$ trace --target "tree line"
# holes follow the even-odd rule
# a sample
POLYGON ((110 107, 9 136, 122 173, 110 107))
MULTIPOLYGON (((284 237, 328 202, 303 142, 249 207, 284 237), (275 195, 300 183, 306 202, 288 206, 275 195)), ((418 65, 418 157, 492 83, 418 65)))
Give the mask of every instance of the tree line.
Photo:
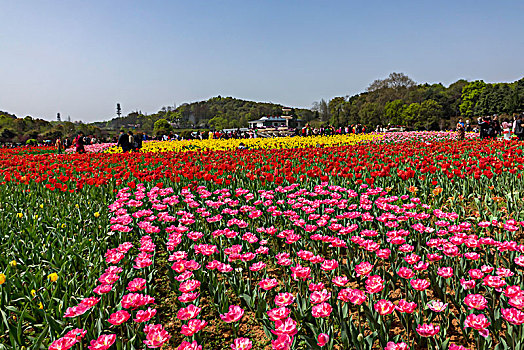
MULTIPOLYGON (((136 127, 148 133, 162 132, 174 129, 192 129, 199 128, 219 130, 248 127, 248 121, 255 120, 268 115, 278 116, 282 114, 282 105, 273 103, 248 101, 230 97, 217 96, 204 101, 183 104, 177 107, 164 107, 155 114, 145 115, 140 112, 133 112, 123 117, 113 119, 107 122, 95 123, 96 125, 107 129, 118 130, 122 128, 136 127)), ((314 119, 315 114, 312 110, 296 108, 290 112, 302 119, 309 120, 314 119)))
MULTIPOLYGON (((453 128, 459 116, 471 119, 479 116, 496 114, 509 117, 516 113, 524 113, 524 78, 511 83, 487 83, 481 80, 469 82, 462 79, 455 82, 446 87, 440 83, 430 84, 426 83, 418 84, 404 73, 391 73, 387 78, 374 80, 364 92, 351 96, 337 96, 327 101, 323 99, 314 103, 310 109, 292 108, 290 113, 307 123, 317 126, 327 123, 336 127, 359 124, 365 125, 368 130, 377 126, 400 125, 417 130, 439 130, 453 128)), ((138 111, 103 122, 90 123, 52 122, 28 116, 20 119, 9 113, 0 111, 0 142, 11 142, 22 143, 32 139, 55 139, 59 137, 70 137, 80 131, 101 139, 121 129, 136 129, 150 135, 184 129, 223 129, 247 127, 248 121, 255 120, 268 115, 281 115, 283 106, 279 104, 249 101, 228 97, 217 96, 204 101, 183 104, 179 106, 162 107, 158 112, 148 115, 138 111)))
POLYGON ((49 140, 53 141, 59 138, 72 137, 81 131, 86 135, 91 135, 96 137, 102 139, 108 136, 108 131, 102 129, 92 124, 85 124, 79 122, 75 123, 68 121, 61 122, 55 121, 49 121, 29 116, 22 118, 18 118, 14 115, 7 112, 0 111, 0 143, 11 143, 15 144, 28 143, 45 140, 49 140))
POLYGON ((471 119, 481 116, 497 114, 503 116, 511 117, 516 113, 524 113, 524 78, 512 83, 499 83, 491 84, 480 81, 469 82, 462 79, 455 82, 446 87, 442 83, 430 84, 416 84, 411 78, 401 73, 391 73, 388 78, 376 80, 370 84, 365 92, 354 96, 336 97, 327 102, 322 100, 314 105, 319 113, 322 120, 337 126, 352 124, 362 124, 373 128, 379 125, 400 125, 409 127, 413 129, 438 130, 453 128, 459 116, 471 119))
MULTIPOLYGON (((509 117, 516 113, 524 113, 524 78, 511 83, 486 83, 480 80, 471 82, 461 79, 446 87, 440 83, 430 84, 426 83, 418 84, 404 73, 391 73, 387 78, 374 80, 363 93, 334 97, 328 101, 322 99, 313 103, 312 109, 294 108, 291 113, 305 122, 318 126, 326 123, 336 127, 359 124, 365 125, 369 129, 373 129, 378 125, 401 125, 417 130, 439 130, 453 128, 459 116, 472 119, 479 116, 496 114, 509 117)), ((104 125, 112 129, 117 129, 139 123, 141 128, 147 132, 166 132, 174 128, 195 128, 222 129, 247 127, 249 121, 258 119, 266 115, 281 115, 283 106, 278 104, 247 101, 234 98, 217 96, 205 101, 201 101, 174 107, 163 107, 161 111, 151 115, 145 115, 135 112, 125 117, 112 119, 104 125)))

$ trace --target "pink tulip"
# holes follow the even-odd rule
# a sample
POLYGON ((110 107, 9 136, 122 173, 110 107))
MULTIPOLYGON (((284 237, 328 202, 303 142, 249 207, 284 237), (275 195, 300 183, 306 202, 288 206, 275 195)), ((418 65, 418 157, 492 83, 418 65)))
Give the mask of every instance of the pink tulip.
POLYGON ((187 306, 187 307, 179 309, 177 313, 177 318, 181 320, 187 320, 195 318, 200 313, 201 309, 192 304, 191 304, 187 306))
POLYGON ((395 309, 395 305, 391 302, 387 300, 383 299, 380 299, 374 306, 375 311, 379 313, 381 315, 387 315, 392 313, 395 309))
POLYGON ((384 350, 409 350, 409 348, 407 344, 403 342, 396 343, 392 342, 388 342, 386 348, 385 346, 384 350))
POLYGON ((357 276, 367 276, 372 271, 373 267, 373 265, 366 261, 359 264, 355 267, 355 271, 357 274, 357 276))
POLYGON ((374 276, 369 276, 365 283, 366 285, 366 291, 371 294, 376 293, 377 293, 383 290, 384 286, 384 281, 381 277, 377 275, 372 275, 374 276))
POLYGON ((413 302, 409 302, 403 299, 401 299, 396 307, 396 310, 403 313, 413 313, 417 306, 417 304, 413 302))
POLYGON ((79 340, 75 337, 69 337, 65 336, 56 340, 49 346, 49 350, 67 350, 74 346, 78 341, 79 340))
POLYGON ((484 296, 483 296, 479 294, 470 294, 465 297, 464 301, 467 306, 468 306, 470 310, 473 309, 482 310, 486 308, 487 306, 487 301, 484 296))
POLYGON ((433 311, 436 312, 441 312, 445 310, 447 308, 448 304, 446 302, 445 304, 440 301, 434 300, 433 300, 427 304, 427 307, 433 311))
POLYGON ((271 341, 272 347, 273 350, 290 350, 293 343, 293 337, 286 334, 279 334, 277 339, 271 341))
POLYGON ((189 337, 198 332, 202 329, 207 325, 207 321, 205 321, 197 319, 190 319, 187 325, 182 325, 181 332, 184 335, 189 337))
POLYGON ((88 347, 89 350, 104 350, 109 349, 116 339, 116 335, 115 334, 112 334, 108 335, 101 335, 95 340, 91 340, 90 344, 88 347))
POLYGON ((124 310, 120 310, 110 315, 110 317, 107 321, 113 325, 116 326, 121 324, 128 320, 130 318, 130 314, 126 311, 124 310))
POLYGON ((293 295, 293 294, 285 292, 286 293, 279 293, 275 298, 275 304, 279 306, 287 306, 293 303, 295 299, 295 298, 293 295))
POLYGON ((491 324, 488 320, 484 314, 474 315, 476 314, 471 314, 466 317, 466 319, 464 323, 464 328, 471 327, 475 329, 480 331, 485 329, 491 324))
POLYGON ((446 278, 451 278, 453 275, 453 269, 450 267, 442 267, 438 269, 437 274, 442 277, 448 279, 446 278))
POLYGON ((229 310, 227 313, 223 314, 220 315, 220 317, 223 321, 227 323, 231 323, 239 321, 242 317, 244 313, 244 310, 238 306, 234 305, 230 305, 229 310))
POLYGON ((297 332, 297 327, 296 329, 297 324, 296 321, 295 321, 290 318, 288 318, 284 320, 279 320, 275 321, 275 330, 272 330, 272 334, 273 333, 277 335, 286 334, 284 335, 294 336, 297 332))
POLYGON ((139 310, 136 315, 136 317, 134 320, 134 322, 140 323, 145 322, 147 322, 156 314, 157 310, 155 309, 149 308, 146 310, 139 310))
POLYGON ((322 318, 329 317, 332 311, 332 309, 331 305, 325 302, 322 303, 314 306, 313 305, 312 312, 313 317, 318 318, 322 318))
POLYGON ((324 333, 320 333, 317 338, 317 344, 319 347, 323 347, 324 346, 328 343, 329 339, 329 337, 328 335, 324 333))
POLYGON ((232 350, 250 350, 252 347, 252 342, 247 338, 236 338, 231 346, 232 350))
POLYGON ((311 303, 316 304, 322 303, 329 299, 331 296, 331 294, 325 289, 321 290, 323 291, 316 291, 311 294, 310 299, 311 303))
POLYGON ((275 321, 279 320, 286 319, 291 311, 287 308, 285 307, 282 307, 273 309, 267 311, 268 316, 271 321, 275 321))
POLYGON ((410 283, 413 288, 417 290, 422 291, 426 289, 430 286, 430 282, 426 281, 428 280, 420 279, 412 279, 414 280, 410 280, 410 283))
POLYGON ((167 331, 163 327, 160 323, 156 325, 148 325, 143 329, 146 334, 146 339, 144 342, 148 347, 153 348, 160 348, 164 344, 169 341, 171 337, 167 331))
POLYGON ((501 312, 504 319, 510 323, 516 325, 520 325, 524 324, 524 312, 521 311, 515 308, 509 308, 507 309, 502 309, 501 312))
POLYGON ((202 350, 202 346, 200 345, 195 341, 191 342, 193 343, 186 342, 188 341, 184 341, 175 349, 178 350, 202 350))
POLYGON ((471 350, 462 346, 456 345, 452 343, 450 344, 448 349, 451 350, 471 350))
POLYGON ((427 324, 423 323, 425 324, 419 324, 416 329, 417 333, 423 337, 432 337, 436 335, 440 330, 440 326, 431 324, 427 324))
POLYGON ((398 272, 398 275, 403 278, 408 279, 412 278, 415 274, 414 273, 410 268, 402 267, 401 267, 398 272))

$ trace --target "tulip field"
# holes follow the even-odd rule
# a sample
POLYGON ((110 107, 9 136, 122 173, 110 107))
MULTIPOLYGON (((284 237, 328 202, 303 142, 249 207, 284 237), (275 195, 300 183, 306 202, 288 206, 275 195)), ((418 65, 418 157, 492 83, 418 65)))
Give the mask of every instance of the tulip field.
POLYGON ((141 152, 122 153, 113 145, 100 146, 85 154, 59 154, 43 147, 0 149, 0 350, 29 349, 67 350, 142 349, 218 350, 359 349, 451 349, 524 349, 524 187, 521 180, 524 167, 524 144, 517 141, 483 140, 469 133, 464 140, 456 140, 454 133, 393 133, 324 137, 236 140, 146 141, 141 152), (250 149, 236 149, 242 140, 250 149))

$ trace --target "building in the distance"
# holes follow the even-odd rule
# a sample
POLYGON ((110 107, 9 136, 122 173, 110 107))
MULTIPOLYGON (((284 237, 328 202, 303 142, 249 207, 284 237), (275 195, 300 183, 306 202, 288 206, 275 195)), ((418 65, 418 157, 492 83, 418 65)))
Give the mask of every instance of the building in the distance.
POLYGON ((249 128, 275 128, 280 127, 295 128, 299 128, 303 127, 302 121, 296 118, 296 116, 292 115, 294 109, 283 107, 282 110, 282 116, 265 116, 257 120, 248 121, 249 128))
POLYGON ((265 116, 257 120, 252 121, 248 121, 249 128, 253 129, 254 128, 266 128, 285 127, 286 125, 287 120, 284 118, 280 116, 265 116))

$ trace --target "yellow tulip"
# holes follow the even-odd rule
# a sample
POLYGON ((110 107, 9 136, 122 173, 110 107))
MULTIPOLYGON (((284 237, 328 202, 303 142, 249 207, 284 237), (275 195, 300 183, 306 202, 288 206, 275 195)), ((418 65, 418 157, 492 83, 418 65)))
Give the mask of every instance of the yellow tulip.
POLYGON ((52 274, 48 275, 48 280, 49 278, 52 282, 56 282, 58 278, 58 277, 57 273, 50 273, 52 274))
POLYGON ((18 218, 22 218, 23 217, 23 213, 19 213, 17 214, 18 218))
POLYGON ((39 304, 39 309, 43 309, 43 305, 40 301, 39 303, 38 306, 39 304))
POLYGON ((95 218, 97 218, 101 215, 100 214, 99 212, 95 212, 94 214, 95 218))
POLYGON ((0 285, 4 284, 6 280, 6 276, 4 274, 0 274, 0 285))
POLYGON ((16 267, 17 263, 15 260, 12 260, 10 263, 10 264, 12 267, 16 267))
POLYGON ((42 204, 40 204, 40 208, 43 209, 44 207, 44 205, 42 204))
MULTIPOLYGON (((244 139, 232 139, 224 140, 220 139, 196 140, 170 141, 153 141, 144 143, 142 152, 184 152, 198 150, 230 150, 237 149, 241 142, 250 149, 282 149, 295 148, 343 146, 349 145, 381 139, 384 135, 369 135, 363 134, 361 135, 345 135, 323 136, 299 137, 262 138, 244 139)), ((115 146, 104 151, 108 153, 122 153, 121 149, 115 146)))
POLYGON ((66 224, 65 223, 61 225, 61 228, 66 228, 66 224))
POLYGON ((36 290, 32 289, 31 292, 30 292, 33 297, 37 296, 36 295, 36 290))

